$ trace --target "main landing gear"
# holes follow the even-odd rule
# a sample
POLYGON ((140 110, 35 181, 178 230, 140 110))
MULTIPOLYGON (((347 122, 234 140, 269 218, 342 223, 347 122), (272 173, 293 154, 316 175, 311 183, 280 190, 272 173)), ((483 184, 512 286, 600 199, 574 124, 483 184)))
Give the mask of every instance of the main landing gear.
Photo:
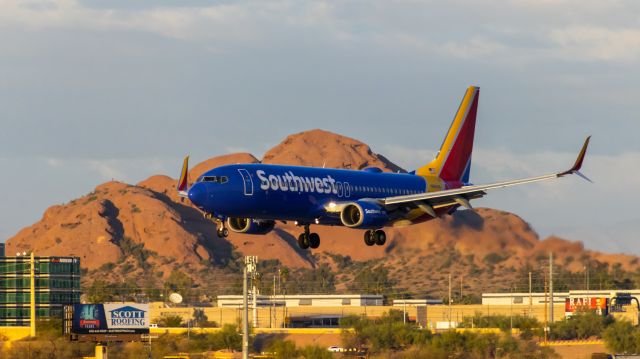
POLYGON ((382 230, 367 230, 364 234, 364 241, 367 246, 372 246, 375 244, 381 246, 385 244, 386 242, 386 235, 384 231, 382 230))
POLYGON ((298 244, 301 249, 306 249, 311 248, 315 249, 319 247, 320 243, 320 236, 316 233, 310 233, 309 225, 304 225, 304 233, 301 233, 298 238, 298 244))

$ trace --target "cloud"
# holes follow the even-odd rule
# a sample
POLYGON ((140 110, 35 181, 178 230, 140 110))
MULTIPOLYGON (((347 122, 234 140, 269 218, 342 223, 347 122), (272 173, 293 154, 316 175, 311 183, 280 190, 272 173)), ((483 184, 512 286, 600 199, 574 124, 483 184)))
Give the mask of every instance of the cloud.
POLYGON ((427 149, 412 148, 396 145, 384 145, 378 153, 381 154, 391 161, 403 168, 409 171, 413 170, 429 162, 435 158, 436 151, 427 149))
POLYGON ((559 29, 550 30, 550 38, 558 47, 557 53, 565 59, 574 61, 587 60, 592 60, 609 61, 613 60, 626 61, 636 61, 640 56, 640 29, 636 28, 629 28, 615 29, 600 27, 578 26, 559 29))
POLYGON ((201 42, 218 51, 243 44, 257 47, 289 40, 306 41, 310 38, 348 45, 375 45, 464 60, 481 58, 507 64, 526 61, 547 61, 559 58, 570 60, 635 61, 640 53, 640 28, 636 20, 627 15, 615 16, 626 8, 634 9, 636 5, 631 0, 613 2, 553 0, 539 1, 504 1, 486 0, 472 3, 455 1, 437 6, 430 2, 397 2, 371 1, 365 6, 357 2, 339 2, 255 1, 210 3, 174 2, 147 3, 139 7, 118 3, 91 7, 95 3, 70 0, 5 0, 0 3, 0 27, 25 27, 36 30, 57 29, 116 31, 139 31, 153 33, 179 40, 201 42), (456 27, 451 27, 450 17, 457 17, 456 27))
POLYGON ((135 183, 149 176, 160 173, 170 175, 172 174, 172 169, 178 170, 180 158, 154 158, 128 158, 106 159, 66 158, 45 158, 44 161, 48 166, 57 171, 71 171, 78 168, 88 170, 93 173, 90 177, 96 177, 100 181, 105 181, 116 180, 131 183, 135 183))

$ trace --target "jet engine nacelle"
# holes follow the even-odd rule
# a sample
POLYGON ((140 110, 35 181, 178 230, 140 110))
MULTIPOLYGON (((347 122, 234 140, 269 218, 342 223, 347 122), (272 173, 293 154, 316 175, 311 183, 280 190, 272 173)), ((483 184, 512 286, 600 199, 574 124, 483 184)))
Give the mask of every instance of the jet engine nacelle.
POLYGON ((344 226, 355 228, 366 228, 375 229, 383 227, 389 220, 386 210, 378 204, 364 201, 356 201, 345 206, 340 213, 340 218, 344 226))
POLYGON ((249 218, 228 218, 226 222, 229 229, 234 232, 239 233, 251 234, 256 235, 261 235, 265 234, 269 232, 273 229, 275 225, 275 221, 269 220, 260 220, 249 218))

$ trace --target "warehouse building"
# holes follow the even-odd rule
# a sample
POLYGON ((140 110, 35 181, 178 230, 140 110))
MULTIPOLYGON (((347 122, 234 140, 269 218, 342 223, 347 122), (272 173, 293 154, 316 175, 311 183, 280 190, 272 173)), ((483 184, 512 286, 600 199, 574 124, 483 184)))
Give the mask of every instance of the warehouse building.
MULTIPOLYGON (((627 298, 631 300, 635 303, 640 303, 640 289, 631 289, 619 290, 616 289, 612 290, 571 290, 567 292, 554 292, 553 297, 554 304, 563 304, 569 301, 582 300, 592 298, 601 298, 611 300, 618 298, 627 298)), ((521 305, 525 306, 532 305, 543 305, 550 301, 550 294, 542 292, 535 293, 514 293, 506 292, 502 293, 482 293, 482 305, 521 305)))
MULTIPOLYGON (((367 306, 383 306, 383 295, 359 294, 329 295, 316 294, 318 295, 279 295, 275 296, 257 295, 257 307, 283 306, 290 307, 331 307, 354 306, 362 307, 367 306)), ((217 307, 242 307, 243 300, 241 295, 221 295, 217 297, 217 307)))
MULTIPOLYGON (((80 284, 80 259, 76 257, 39 257, 35 256, 33 261, 34 269, 35 296, 36 308, 36 317, 62 317, 63 306, 80 302, 81 289, 80 284)), ((0 326, 28 326, 30 321, 31 257, 24 254, 24 256, 0 257, 0 326)))
MULTIPOLYGON (((489 305, 544 305, 545 303, 550 301, 550 297, 549 293, 539 292, 527 293, 516 293, 507 292, 503 293, 482 293, 482 305, 489 305)), ((569 296, 569 292, 554 292, 553 302, 556 304, 563 304, 569 296)))

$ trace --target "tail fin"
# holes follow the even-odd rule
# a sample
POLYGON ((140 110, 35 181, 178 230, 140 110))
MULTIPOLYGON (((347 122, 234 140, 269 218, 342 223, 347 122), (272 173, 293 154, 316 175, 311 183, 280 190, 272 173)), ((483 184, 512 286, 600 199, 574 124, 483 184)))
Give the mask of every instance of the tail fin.
POLYGON ((179 180, 178 179, 177 189, 180 196, 185 196, 188 189, 188 164, 189 156, 186 156, 183 161, 183 164, 179 180))
POLYGON ((478 103, 479 93, 479 87, 470 86, 467 90, 464 96, 447 134, 435 159, 428 164, 416 170, 416 174, 424 176, 437 176, 446 181, 459 181, 465 183, 469 183, 469 177, 478 103))

